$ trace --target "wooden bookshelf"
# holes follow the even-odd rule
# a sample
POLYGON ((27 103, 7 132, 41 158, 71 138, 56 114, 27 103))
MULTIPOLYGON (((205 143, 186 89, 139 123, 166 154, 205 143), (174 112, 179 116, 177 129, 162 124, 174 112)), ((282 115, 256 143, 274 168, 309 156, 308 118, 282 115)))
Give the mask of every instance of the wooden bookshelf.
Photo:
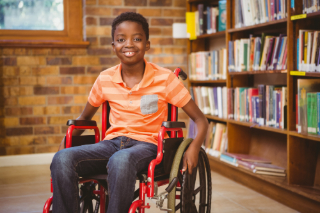
MULTIPOLYGON (((286 168, 287 177, 278 177, 257 175, 247 170, 236 167, 223 162, 216 158, 209 156, 210 165, 212 170, 243 184, 301 212, 320 212, 320 136, 300 134, 296 132, 296 117, 295 94, 297 94, 297 80, 301 78, 308 79, 320 78, 320 73, 314 72, 291 72, 297 69, 296 65, 297 61, 296 57, 297 53, 296 40, 299 34, 299 29, 320 30, 320 12, 308 14, 303 18, 291 20, 291 16, 302 14, 302 0, 295 0, 295 10, 290 9, 291 2, 287 1, 288 14, 287 18, 250 26, 235 28, 234 6, 235 0, 228 0, 226 8, 227 16, 226 31, 200 36, 195 40, 188 42, 188 53, 213 50, 219 44, 219 48, 228 47, 228 41, 244 38, 249 38, 250 34, 257 36, 266 33, 274 35, 287 34, 287 70, 277 70, 233 72, 227 72, 227 80, 205 81, 189 81, 189 86, 208 86, 213 87, 225 85, 229 88, 234 87, 255 87, 259 84, 272 85, 286 85, 288 90, 287 103, 287 129, 280 129, 267 126, 261 126, 247 122, 243 122, 206 115, 209 120, 225 123, 228 129, 228 152, 235 153, 251 154, 269 159, 274 164, 286 168), (223 38, 225 43, 221 44, 223 38)), ((205 1, 195 0, 188 0, 187 5, 187 11, 196 11, 199 3, 218 6, 218 0, 209 0, 205 1)))
POLYGON ((252 75, 267 74, 276 74, 274 73, 286 74, 287 72, 287 70, 267 70, 263 71, 249 71, 233 72, 229 72, 229 74, 230 76, 235 75, 252 75))

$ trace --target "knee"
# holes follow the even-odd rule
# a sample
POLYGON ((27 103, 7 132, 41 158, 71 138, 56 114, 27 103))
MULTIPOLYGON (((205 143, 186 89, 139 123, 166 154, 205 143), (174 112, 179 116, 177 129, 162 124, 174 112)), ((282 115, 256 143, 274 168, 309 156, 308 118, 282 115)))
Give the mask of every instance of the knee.
POLYGON ((54 156, 52 160, 52 162, 50 168, 52 173, 59 172, 57 171, 62 171, 63 169, 70 168, 72 165, 72 154, 68 152, 67 148, 62 150, 58 151, 54 156))
POLYGON ((135 159, 130 156, 130 154, 124 153, 116 153, 110 158, 108 163, 107 165, 108 173, 110 170, 110 173, 118 173, 120 174, 125 172, 126 173, 131 172, 129 171, 134 171, 135 167, 135 159))

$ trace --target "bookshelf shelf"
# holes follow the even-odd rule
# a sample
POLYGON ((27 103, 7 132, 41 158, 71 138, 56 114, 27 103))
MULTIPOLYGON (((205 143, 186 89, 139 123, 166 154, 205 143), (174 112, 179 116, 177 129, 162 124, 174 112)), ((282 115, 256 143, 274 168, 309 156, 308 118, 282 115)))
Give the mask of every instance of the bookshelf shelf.
POLYGON ((225 31, 221 31, 219 32, 218 32, 210 34, 206 34, 198 36, 197 35, 197 39, 210 38, 214 38, 223 37, 227 34, 226 33, 225 31))
POLYGON ((212 84, 216 83, 220 83, 218 84, 225 83, 226 83, 226 80, 220 79, 222 80, 189 80, 190 83, 197 84, 203 84, 214 83, 212 84))
POLYGON ((316 141, 320 142, 320 135, 303 134, 302 134, 295 131, 289 131, 289 133, 290 135, 305 139, 316 141))
MULTIPOLYGON (((209 162, 211 167, 220 167, 224 168, 223 175, 227 176, 232 179, 236 181, 244 184, 252 188, 260 191, 262 187, 261 188, 261 184, 267 185, 268 184, 273 187, 276 186, 282 189, 287 191, 287 194, 289 191, 292 197, 296 194, 309 199, 315 202, 320 202, 320 189, 313 187, 305 187, 298 185, 290 185, 287 181, 287 177, 280 177, 263 175, 259 175, 255 174, 248 170, 234 166, 219 160, 219 158, 213 157, 208 154, 209 162), (231 176, 232 172, 227 172, 233 169, 233 174, 237 173, 242 176, 231 176), (260 183, 257 187, 256 183, 257 179, 260 183)), ((269 193, 272 193, 271 190, 269 190, 269 193)), ((281 196, 284 197, 282 193, 281 196)))
POLYGON ((208 115, 204 115, 209 119, 214 120, 222 122, 227 122, 227 119, 218 117, 216 116, 208 115))
POLYGON ((286 17, 285 19, 282 19, 268 22, 259 24, 253 25, 248 26, 239 28, 232 28, 227 30, 228 33, 242 32, 245 31, 255 29, 266 27, 270 27, 268 26, 273 25, 274 28, 274 25, 285 23, 287 22, 287 21, 286 17))
POLYGON ((237 124, 237 125, 246 126, 252 128, 264 130, 278 133, 283 134, 287 134, 287 130, 286 129, 282 129, 266 126, 260 126, 257 124, 252 123, 248 122, 237 121, 230 119, 228 119, 228 123, 237 124))
POLYGON ((291 16, 291 20, 293 21, 305 19, 316 18, 320 17, 320 11, 316 11, 318 12, 315 12, 307 14, 300 14, 291 16))
POLYGON ((280 74, 278 73, 282 74, 286 74, 287 72, 287 70, 267 70, 265 71, 249 71, 233 72, 229 72, 229 75, 252 75, 267 74, 276 74, 274 73, 280 74))

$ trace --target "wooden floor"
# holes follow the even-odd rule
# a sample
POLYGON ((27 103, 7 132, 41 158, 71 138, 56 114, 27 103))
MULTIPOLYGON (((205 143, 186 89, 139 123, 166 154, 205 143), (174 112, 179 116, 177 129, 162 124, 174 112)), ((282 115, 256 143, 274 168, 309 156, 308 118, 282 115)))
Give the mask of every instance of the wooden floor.
MULTIPOLYGON (((50 189, 50 176, 49 165, 40 165, 36 166, 10 167, 4 167, 0 168, 0 213, 41 213, 44 204, 47 198, 51 196, 50 189)), ((212 212, 217 213, 227 213, 231 212, 238 213, 250 213, 254 212, 265 213, 292 213, 296 211, 254 191, 244 186, 230 180, 212 171, 212 187, 213 191, 212 196, 212 212)), ((163 212, 156 209, 154 204, 148 200, 152 208, 146 212, 158 213, 163 212)), ((163 192, 165 187, 160 187, 159 192, 163 192)))

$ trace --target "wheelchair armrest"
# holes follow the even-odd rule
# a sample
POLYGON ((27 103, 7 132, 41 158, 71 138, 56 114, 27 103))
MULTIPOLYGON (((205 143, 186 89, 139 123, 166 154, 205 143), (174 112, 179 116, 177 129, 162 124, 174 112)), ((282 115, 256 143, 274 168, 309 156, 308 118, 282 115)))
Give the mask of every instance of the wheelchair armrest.
POLYGON ((184 128, 186 127, 184 122, 180 122, 174 121, 175 122, 169 121, 165 121, 167 122, 163 122, 162 125, 163 126, 167 128, 184 128))
POLYGON ((68 120, 67 125, 68 126, 74 125, 75 126, 97 126, 97 125, 96 121, 90 120, 68 120))

